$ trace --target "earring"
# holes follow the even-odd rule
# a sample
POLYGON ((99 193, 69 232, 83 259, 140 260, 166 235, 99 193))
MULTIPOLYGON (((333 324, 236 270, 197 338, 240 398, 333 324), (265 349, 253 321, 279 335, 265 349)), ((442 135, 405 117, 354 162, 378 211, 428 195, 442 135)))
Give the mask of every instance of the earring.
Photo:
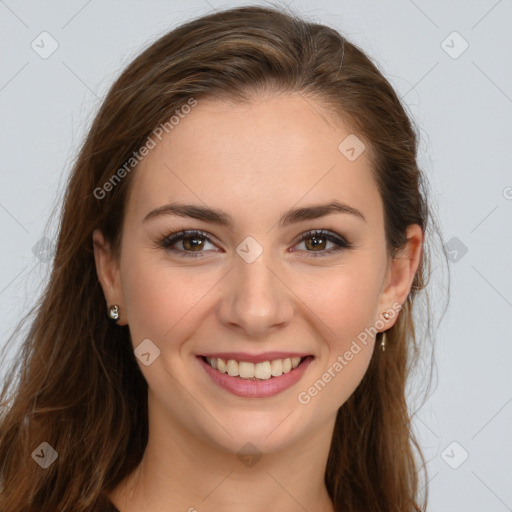
MULTIPOLYGON (((386 331, 383 331, 382 333, 380 347, 381 347, 381 351, 384 352, 386 347, 386 340, 387 338, 386 331)), ((386 321, 389 320, 390 316, 389 313, 385 312, 382 315, 386 321)))
POLYGON ((381 344, 380 342, 381 351, 384 352, 386 347, 386 333, 385 331, 381 333, 381 344))
POLYGON ((113 305, 109 307, 108 314, 109 318, 113 320, 118 320, 120 315, 119 314, 119 306, 117 305, 113 305))

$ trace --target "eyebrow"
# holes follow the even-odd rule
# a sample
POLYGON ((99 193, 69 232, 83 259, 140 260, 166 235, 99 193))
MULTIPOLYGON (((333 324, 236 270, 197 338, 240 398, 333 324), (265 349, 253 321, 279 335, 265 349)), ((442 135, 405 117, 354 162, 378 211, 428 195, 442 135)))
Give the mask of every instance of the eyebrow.
MULTIPOLYGON (((184 217, 190 217, 195 219, 220 225, 231 229, 234 223, 232 217, 224 211, 199 205, 178 203, 174 202, 162 206, 151 211, 143 218, 143 223, 155 218, 166 215, 174 215, 184 217)), ((279 221, 279 226, 284 227, 301 222, 319 218, 334 213, 349 214, 357 217, 366 222, 366 220, 362 212, 355 208, 338 201, 331 201, 329 203, 287 210, 281 217, 279 221)))

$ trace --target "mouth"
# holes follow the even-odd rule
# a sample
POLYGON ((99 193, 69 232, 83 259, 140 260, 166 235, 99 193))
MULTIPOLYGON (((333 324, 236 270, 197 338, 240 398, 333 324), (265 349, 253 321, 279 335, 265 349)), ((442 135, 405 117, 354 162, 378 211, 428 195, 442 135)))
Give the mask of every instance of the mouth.
POLYGON ((290 372, 299 366, 308 357, 312 356, 275 359, 255 363, 248 361, 238 361, 234 359, 225 359, 213 357, 200 356, 202 360, 215 370, 233 377, 238 377, 242 379, 257 381, 264 381, 281 376, 290 372))
POLYGON ((239 396, 254 398, 261 398, 275 395, 289 388, 299 381, 314 359, 313 355, 294 355, 294 357, 287 357, 265 356, 237 356, 241 359, 236 359, 232 356, 219 357, 215 354, 195 356, 198 362, 213 382, 228 391, 239 396), (254 361, 243 360, 250 358, 254 361), (269 357, 265 361, 263 357, 269 357))

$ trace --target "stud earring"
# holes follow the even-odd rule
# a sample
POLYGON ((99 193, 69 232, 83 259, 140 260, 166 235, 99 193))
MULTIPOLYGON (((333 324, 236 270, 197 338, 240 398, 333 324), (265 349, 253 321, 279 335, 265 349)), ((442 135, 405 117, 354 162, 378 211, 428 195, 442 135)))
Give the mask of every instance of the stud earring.
POLYGON ((108 314, 109 318, 113 320, 118 320, 120 315, 119 314, 119 306, 117 305, 113 305, 109 307, 108 314))

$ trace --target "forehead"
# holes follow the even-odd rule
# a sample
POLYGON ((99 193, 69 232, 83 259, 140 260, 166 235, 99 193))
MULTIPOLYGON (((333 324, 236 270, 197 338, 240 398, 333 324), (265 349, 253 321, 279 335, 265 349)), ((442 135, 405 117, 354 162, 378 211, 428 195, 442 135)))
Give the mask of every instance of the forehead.
POLYGON ((302 95, 257 96, 248 103, 239 104, 217 99, 200 100, 149 153, 142 161, 135 172, 128 212, 141 218, 150 210, 173 200, 205 204, 218 209, 230 204, 234 216, 258 213, 259 217, 281 211, 294 205, 299 206, 338 199, 364 210, 366 217, 379 216, 380 197, 373 178, 369 161, 364 152, 351 162, 338 147, 352 132, 341 120, 327 114, 320 104, 302 95))

